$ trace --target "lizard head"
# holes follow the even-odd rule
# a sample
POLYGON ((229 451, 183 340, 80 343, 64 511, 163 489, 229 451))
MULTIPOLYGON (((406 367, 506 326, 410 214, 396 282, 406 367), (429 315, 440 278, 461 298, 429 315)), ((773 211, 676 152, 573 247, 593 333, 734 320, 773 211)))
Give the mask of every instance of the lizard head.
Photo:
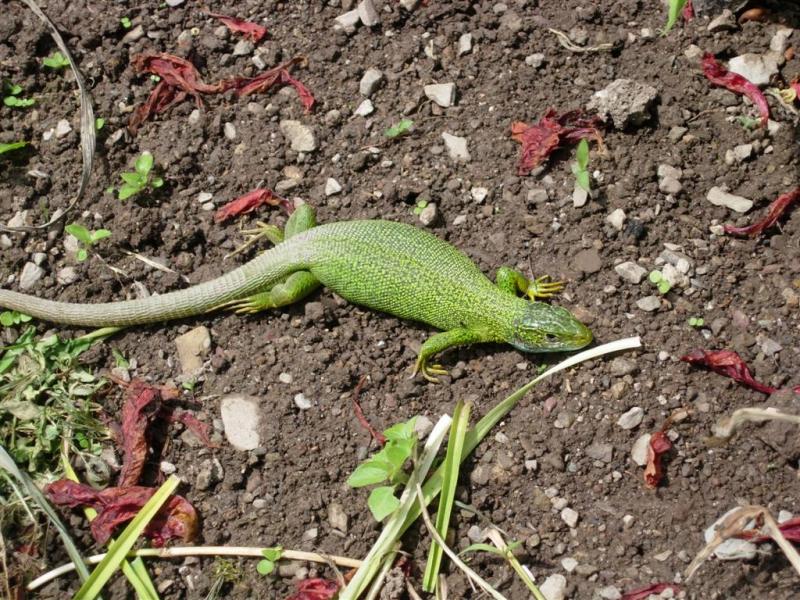
POLYGON ((528 302, 520 315, 514 322, 512 338, 509 343, 519 350, 527 352, 561 352, 577 350, 589 344, 593 337, 591 331, 564 308, 547 304, 543 302, 528 302))

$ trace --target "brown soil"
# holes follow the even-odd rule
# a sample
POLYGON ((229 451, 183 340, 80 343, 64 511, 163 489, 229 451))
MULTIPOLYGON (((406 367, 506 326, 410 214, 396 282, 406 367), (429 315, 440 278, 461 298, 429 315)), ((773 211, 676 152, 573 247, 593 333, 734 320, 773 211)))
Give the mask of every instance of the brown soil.
MULTIPOLYGON (((536 389, 478 449, 465 470, 459 495, 524 545, 523 559, 540 581, 554 572, 566 575, 568 598, 589 599, 607 585, 625 590, 656 581, 676 581, 703 543, 702 530, 740 502, 799 512, 796 431, 751 425, 729 445, 711 449, 705 442, 715 421, 739 407, 765 405, 765 398, 714 374, 690 368, 677 357, 697 347, 734 349, 749 361, 757 377, 775 385, 800 383, 800 334, 797 298, 800 275, 800 211, 760 240, 739 240, 711 233, 710 225, 753 220, 772 199, 798 185, 797 132, 790 115, 771 100, 777 133, 749 132, 731 117, 753 112, 738 96, 711 88, 685 50, 693 43, 724 58, 768 49, 777 23, 752 21, 734 32, 708 33, 706 18, 678 25, 668 37, 642 37, 641 29, 661 27, 665 11, 658 2, 509 1, 504 12, 500 3, 430 0, 410 13, 386 1, 379 26, 349 34, 334 30, 333 21, 351 2, 222 1, 212 10, 265 23, 270 33, 256 48, 268 66, 304 54, 309 64, 294 73, 318 98, 316 110, 306 115, 291 88, 241 100, 231 95, 208 97, 199 122, 191 123, 192 101, 179 104, 131 137, 123 131, 132 107, 145 100, 154 84, 131 69, 131 56, 144 51, 172 52, 191 59, 208 81, 257 71, 249 56, 232 56, 238 36, 225 33, 191 1, 181 5, 50 1, 42 7, 56 20, 91 86, 96 113, 105 118, 89 193, 72 220, 114 232, 97 257, 77 265, 64 249, 62 230, 14 237, 2 254, 0 271, 9 288, 33 253, 44 252, 45 275, 31 291, 42 297, 94 302, 136 296, 136 285, 161 293, 217 276, 257 253, 224 260, 241 241, 238 224, 218 225, 196 196, 209 191, 217 206, 261 184, 273 188, 296 169, 302 177, 288 194, 317 206, 321 222, 375 217, 420 224, 412 209, 419 198, 435 201, 441 217, 431 231, 466 251, 487 274, 504 264, 567 281, 561 301, 591 326, 599 343, 641 334, 645 348, 616 360, 588 363, 536 389), (571 151, 558 152, 539 175, 517 177, 518 146, 508 135, 512 120, 536 121, 549 106, 562 111, 585 106, 593 93, 620 77, 656 86, 660 97, 648 124, 605 134, 607 154, 592 153, 590 168, 598 171, 596 197, 579 209, 572 205, 571 151), (667 293, 657 313, 637 309, 636 300, 656 292, 650 283, 625 283, 613 267, 626 260, 654 269, 666 243, 679 245, 694 267, 690 286, 667 293), (677 436, 661 488, 649 491, 629 453, 636 438, 657 428, 678 407, 689 407, 692 416, 673 428, 677 436), (154 194, 122 203, 105 191, 144 149, 151 151, 167 184, 154 194), (290 149, 277 124, 291 118, 313 127, 319 148, 305 157, 290 149), (576 54, 562 48, 548 29, 585 30, 588 44, 618 43, 616 51, 576 54), (387 78, 372 98, 376 111, 366 119, 355 115, 362 72, 374 66, 387 78), (706 201, 708 188, 724 185, 757 203, 746 218, 706 201), (423 97, 423 84, 451 81, 457 83, 457 105, 441 110, 423 97), (683 169, 683 190, 673 197, 660 192, 656 172, 661 163, 683 169), (440 134, 445 131, 468 137, 471 161, 458 165, 449 158, 440 134), (415 121, 414 135, 386 144, 382 132, 405 115, 415 121), (726 165, 724 152, 751 141, 761 150, 743 164, 726 165), (563 498, 580 516, 572 530, 562 520, 550 497, 563 498), (645 412, 641 426, 624 431, 615 422, 635 405, 645 412), (181 275, 162 273, 123 253, 125 249, 160 260, 181 275), (56 283, 57 270, 72 265, 79 279, 67 286, 56 283), (473 35, 473 52, 458 57, 456 42, 467 31, 473 35), (125 43, 124 15, 147 34, 125 43), (620 207, 628 217, 620 232, 605 217, 620 207), (326 197, 323 189, 329 176, 343 184, 342 194, 326 197), (469 196, 476 185, 491 192, 482 205, 469 196), (762 351, 765 336, 783 346, 775 355, 762 351), (524 61, 533 52, 546 55, 538 70, 524 61), (591 458, 600 443, 611 447, 610 456, 591 458), (702 315, 707 327, 693 330, 686 321, 702 315), (579 569, 566 574, 561 560, 575 558, 579 569), (546 189, 548 199, 535 203, 531 189, 546 189), (235 125, 236 139, 223 135, 226 122, 235 125)), ((352 306, 323 290, 311 306, 251 317, 223 314, 126 331, 96 356, 98 369, 113 367, 112 345, 139 363, 135 375, 160 383, 181 378, 173 339, 197 324, 211 328, 213 357, 199 383, 200 418, 220 428, 219 397, 233 391, 262 397, 263 449, 243 454, 226 443, 211 451, 178 434, 163 452, 185 482, 183 492, 203 517, 199 544, 276 545, 362 558, 380 531, 366 508, 367 491, 349 489, 344 480, 372 447, 351 408, 351 393, 361 375, 368 378, 360 399, 368 419, 379 429, 417 415, 437 416, 451 411, 456 399, 473 399, 480 415, 556 358, 526 356, 507 347, 471 347, 442 357, 453 376, 440 386, 407 377, 416 349, 431 332, 425 327, 352 306), (220 461, 223 475, 204 490, 195 483, 210 459, 220 461), (350 520, 346 532, 333 530, 327 514, 331 504, 342 505, 350 520), (301 412, 292 399, 301 391, 314 406, 301 412)), ((80 172, 77 102, 71 75, 43 70, 39 61, 56 47, 21 2, 5 2, 0 20, 0 72, 39 100, 35 109, 1 108, 0 141, 33 140, 33 151, 0 162, 0 212, 4 222, 23 209, 34 224, 68 203, 80 172), (74 131, 59 140, 41 137, 63 118, 74 131), (32 168, 50 174, 48 179, 31 178, 32 168)), ((776 548, 765 544, 754 561, 708 562, 687 588, 689 598, 795 598, 798 577, 776 548)), ((152 563, 164 598, 203 598, 213 581, 211 560, 152 563)), ((229 598, 283 598, 292 586, 290 577, 262 578, 247 561, 241 581, 224 589, 229 598)), ((504 562, 478 555, 472 564, 511 599, 528 594, 504 562)), ((417 529, 407 539, 417 585, 429 538, 417 529)), ((481 520, 464 512, 456 516, 453 547, 468 546, 467 530, 481 520)), ((461 573, 448 566, 451 598, 474 598, 461 573)), ((43 590, 42 597, 65 597, 78 580, 65 576, 43 590)), ((793 3, 785 2, 775 18, 797 27, 793 3)), ((248 227, 259 218, 281 224, 281 214, 265 211, 241 220, 248 227)), ((781 68, 787 82, 800 72, 796 57, 781 68)), ((105 597, 131 597, 119 580, 105 597)))

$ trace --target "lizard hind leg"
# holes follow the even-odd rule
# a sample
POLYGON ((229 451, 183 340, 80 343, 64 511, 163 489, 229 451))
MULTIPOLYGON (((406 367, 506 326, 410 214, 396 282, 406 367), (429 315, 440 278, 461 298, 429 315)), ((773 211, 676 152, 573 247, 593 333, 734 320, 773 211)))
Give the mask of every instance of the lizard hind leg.
POLYGON ((519 272, 509 267, 502 267, 497 270, 496 277, 496 286, 507 293, 514 295, 521 293, 532 300, 539 298, 549 298, 563 290, 564 286, 563 282, 549 281, 550 277, 546 275, 530 280, 519 272))
POLYGON ((263 310, 282 307, 298 301, 306 297, 319 288, 321 284, 317 278, 308 271, 297 271, 286 278, 283 282, 276 284, 267 290, 239 299, 228 302, 221 307, 234 311, 239 314, 252 314, 263 310))
POLYGON ((315 209, 307 204, 302 204, 296 208, 287 221, 284 230, 285 239, 288 239, 299 233, 309 230, 317 225, 315 209))

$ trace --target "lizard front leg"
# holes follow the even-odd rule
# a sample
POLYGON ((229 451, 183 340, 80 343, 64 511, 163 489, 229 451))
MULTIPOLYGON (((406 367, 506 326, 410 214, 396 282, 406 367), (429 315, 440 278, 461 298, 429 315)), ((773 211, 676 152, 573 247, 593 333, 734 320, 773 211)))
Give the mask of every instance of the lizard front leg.
POLYGON ((484 336, 477 332, 465 328, 461 328, 438 333, 432 336, 425 341, 420 349, 415 365, 412 372, 412 377, 418 372, 427 380, 434 383, 438 383, 437 375, 444 375, 448 373, 440 364, 430 364, 429 361, 437 354, 452 347, 488 341, 484 336))
POLYGON ((497 287, 506 292, 515 296, 521 293, 532 300, 539 298, 548 298, 560 292, 564 286, 563 282, 557 282, 549 281, 550 277, 547 275, 531 280, 526 277, 519 272, 509 267, 502 267, 497 270, 496 277, 496 283, 497 287))

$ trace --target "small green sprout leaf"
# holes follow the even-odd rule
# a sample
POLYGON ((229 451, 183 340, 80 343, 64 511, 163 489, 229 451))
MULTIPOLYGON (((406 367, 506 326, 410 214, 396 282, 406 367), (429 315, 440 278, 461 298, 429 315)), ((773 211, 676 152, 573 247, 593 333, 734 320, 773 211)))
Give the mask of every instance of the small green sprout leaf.
POLYGON ((95 129, 98 131, 102 130, 106 122, 106 120, 105 119, 101 117, 97 117, 95 120, 95 129))
POLYGON ((587 139, 582 139, 577 146, 576 155, 576 162, 572 164, 572 171, 576 179, 576 184, 587 193, 591 191, 591 179, 588 171, 589 151, 589 145, 587 139))
POLYGON ((142 187, 134 186, 129 184, 125 184, 119 189, 118 196, 118 200, 125 200, 133 196, 141 191, 142 187))
POLYGON ((3 311, 0 315, 0 326, 9 327, 30 321, 32 317, 26 314, 15 311, 3 311))
POLYGON ((129 362, 122 353, 121 351, 115 348, 112 348, 112 354, 114 358, 116 366, 123 369, 126 369, 130 367, 130 363, 129 362))
POLYGON ((384 482, 389 478, 391 471, 390 465, 386 463, 381 463, 374 460, 370 460, 359 465, 349 477, 347 483, 350 487, 357 488, 376 484, 384 482))
POLYGON ((65 231, 77 239, 84 244, 89 245, 92 243, 92 239, 91 232, 86 228, 76 223, 72 223, 64 227, 65 231))
POLYGON ((388 129, 384 132, 384 136, 388 138, 396 138, 409 132, 411 129, 414 123, 411 119, 403 119, 388 129))
POLYGON ((84 262, 88 257, 88 251, 84 248, 79 248, 76 253, 76 260, 79 262, 84 262))
POLYGON ((380 522, 395 511, 399 507, 400 503, 399 499, 394 494, 395 486, 382 486, 373 489, 368 498, 368 506, 375 520, 380 522))
POLYGON ((257 572, 262 575, 269 575, 274 571, 276 562, 280 559, 283 553, 282 547, 279 546, 271 548, 266 548, 262 549, 262 554, 264 557, 257 565, 257 572))
POLYGON ((22 93, 23 89, 20 85, 11 83, 6 83, 6 89, 7 93, 12 96, 17 96, 22 93))
POLYGON ((136 172, 144 176, 148 175, 153 166, 154 161, 153 156, 150 152, 144 151, 136 161, 135 164, 135 168, 136 172))
POLYGON ((657 270, 652 270, 648 277, 649 281, 656 286, 659 292, 663 295, 669 292, 671 288, 671 284, 663 275, 661 271, 657 270))
POLYGON ((72 223, 64 227, 65 231, 77 239, 81 246, 76 253, 76 260, 83 263, 88 257, 88 249, 96 243, 112 235, 110 231, 106 229, 100 229, 93 232, 83 226, 76 223, 72 223))
POLYGON ((24 141, 16 141, 18 142, 6 143, 0 143, 0 154, 1 154, 22 148, 28 145, 28 142, 24 141))
POLYGON ((154 188, 158 188, 162 187, 164 182, 162 178, 160 177, 154 177, 152 180, 150 185, 154 188))
POLYGON ((4 104, 9 107, 18 108, 24 108, 29 107, 35 104, 35 99, 26 99, 20 98, 16 96, 6 96, 3 100, 4 104))
POLYGON ((135 171, 122 173, 120 176, 124 183, 120 188, 118 192, 118 199, 124 200, 133 196, 143 191, 148 188, 157 189, 164 185, 164 180, 160 177, 152 174, 154 163, 153 155, 149 151, 144 151, 136 160, 134 166, 135 171))
POLYGON ((413 209, 413 214, 419 216, 426 207, 428 206, 429 202, 427 199, 420 199, 416 204, 413 209))
POLYGON ((46 67, 56 70, 59 70, 69 66, 69 62, 65 56, 60 52, 56 51, 46 58, 42 59, 42 64, 46 67))
POLYGON ((747 130, 754 130, 760 126, 760 119, 755 118, 744 115, 737 116, 737 120, 742 127, 747 130))
POLYGON ((124 29, 130 29, 132 25, 131 21, 129 17, 125 16, 120 19, 120 23, 124 29))
POLYGON ((704 326, 704 319, 701 317, 690 317, 688 320, 688 324, 692 327, 699 328, 704 326))
POLYGON ((669 0, 668 11, 668 19, 664 29, 659 33, 663 36, 666 36, 676 23, 687 1, 688 0, 669 0))

